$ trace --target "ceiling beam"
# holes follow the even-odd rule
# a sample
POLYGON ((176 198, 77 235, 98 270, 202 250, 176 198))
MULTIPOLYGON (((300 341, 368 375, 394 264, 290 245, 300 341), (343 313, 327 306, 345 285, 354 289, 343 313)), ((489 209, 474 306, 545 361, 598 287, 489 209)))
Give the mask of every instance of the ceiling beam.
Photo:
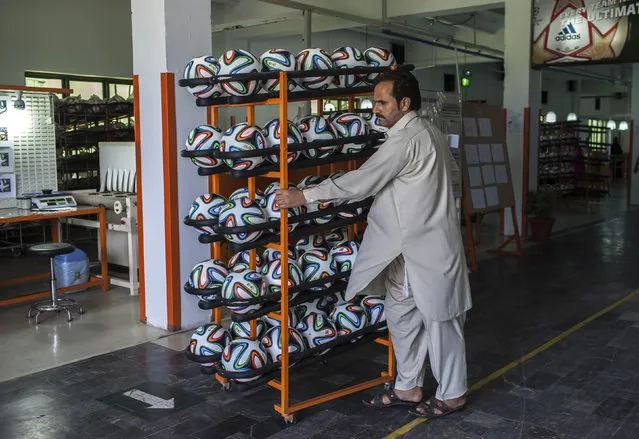
POLYGON ((263 18, 254 18, 234 21, 212 26, 212 32, 215 33, 234 30, 250 28, 253 27, 279 23, 290 21, 298 21, 302 19, 304 13, 300 12, 293 12, 289 14, 278 16, 263 18))

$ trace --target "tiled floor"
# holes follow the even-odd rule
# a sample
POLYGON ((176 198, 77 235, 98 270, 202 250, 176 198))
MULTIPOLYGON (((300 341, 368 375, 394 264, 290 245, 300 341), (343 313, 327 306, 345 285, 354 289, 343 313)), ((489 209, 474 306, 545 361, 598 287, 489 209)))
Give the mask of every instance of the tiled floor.
MULTIPOLYGON (((0 384, 0 429, 3 438, 147 437, 152 438, 380 438, 413 420, 405 409, 369 410, 359 400, 372 394, 371 390, 304 411, 297 425, 285 427, 272 409, 278 393, 262 386, 244 394, 224 391, 179 352, 187 337, 183 334, 154 343, 146 343, 0 384), (132 389, 156 389, 171 385, 183 395, 175 398, 176 407, 157 417, 142 416, 106 402, 132 389), (190 396, 201 401, 180 410, 190 396)), ((405 433, 405 438, 500 438, 627 439, 639 437, 639 296, 635 296, 474 392, 469 409, 445 419, 424 422, 405 433)), ((521 258, 499 258, 483 261, 472 279, 475 304, 466 325, 469 377, 471 385, 524 355, 639 287, 639 226, 639 213, 629 213, 623 217, 554 238, 550 244, 529 248, 521 258)), ((380 373, 386 360, 380 347, 369 345, 303 370, 294 376, 291 386, 293 400, 304 399, 342 385, 348 385, 380 373)), ((172 394, 170 388, 155 395, 167 402, 172 394)), ((427 387, 431 392, 435 384, 430 380, 427 387)))

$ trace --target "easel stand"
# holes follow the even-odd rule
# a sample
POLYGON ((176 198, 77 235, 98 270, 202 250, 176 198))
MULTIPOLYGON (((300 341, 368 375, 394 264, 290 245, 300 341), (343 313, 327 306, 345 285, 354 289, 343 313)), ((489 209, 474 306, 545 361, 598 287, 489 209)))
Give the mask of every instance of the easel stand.
MULTIPOLYGON (((322 216, 322 211, 289 218, 287 210, 281 209, 278 235, 266 235, 254 242, 239 245, 222 243, 222 234, 210 240, 212 258, 226 261, 229 251, 250 250, 250 268, 256 268, 256 249, 261 246, 281 251, 281 286, 278 305, 266 301, 263 308, 247 314, 231 314, 232 320, 238 322, 250 321, 250 339, 256 339, 258 317, 267 316, 281 323, 281 360, 254 372, 234 372, 215 367, 215 379, 227 390, 236 389, 243 390, 265 382, 280 393, 279 401, 274 404, 274 409, 289 423, 296 422, 295 414, 304 409, 392 381, 395 374, 395 361, 390 336, 380 336, 381 324, 374 325, 295 355, 289 354, 289 312, 294 306, 335 292, 341 285, 336 283, 330 288, 317 292, 308 290, 311 286, 321 285, 332 279, 320 280, 289 289, 288 254, 289 245, 301 237, 348 225, 350 238, 359 230, 357 224, 365 221, 365 214, 323 225, 299 227, 289 235, 289 222, 301 224, 303 216, 322 216), (388 357, 388 366, 377 378, 291 404, 290 372, 312 357, 321 358, 319 354, 329 346, 335 352, 342 348, 347 351, 364 341, 373 341, 385 347, 388 357), (249 383, 240 383, 235 379, 261 377, 249 383), (288 295, 299 293, 294 299, 288 295), (290 367, 292 362, 296 363, 294 369, 290 367), (279 378, 270 378, 275 373, 279 378)), ((335 170, 335 163, 342 162, 350 169, 355 169, 358 161, 374 153, 372 146, 357 154, 335 154, 325 159, 300 159, 288 164, 288 150, 301 150, 312 147, 314 143, 329 146, 325 141, 288 145, 288 103, 317 100, 322 108, 321 101, 329 96, 348 97, 349 111, 355 111, 355 96, 371 96, 372 86, 290 93, 287 86, 289 78, 317 76, 318 72, 264 72, 260 73, 178 81, 181 86, 207 85, 232 80, 254 80, 279 79, 279 92, 236 98, 196 99, 197 106, 208 106, 208 123, 217 127, 219 122, 218 108, 237 106, 246 107, 246 120, 249 125, 255 125, 255 105, 278 105, 279 111, 281 145, 258 152, 254 155, 279 154, 279 163, 247 171, 234 171, 227 169, 198 169, 199 175, 208 175, 210 192, 225 196, 238 186, 237 181, 247 181, 250 198, 255 199, 257 184, 256 177, 278 180, 281 188, 289 188, 289 171, 296 169, 312 168, 319 174, 326 174, 335 170)), ((338 69, 322 71, 322 75, 364 74, 394 70, 395 66, 370 68, 338 69)), ((213 322, 220 324, 223 316, 222 307, 246 302, 226 301, 220 297, 212 315, 213 322)), ((358 209, 362 201, 331 208, 341 212, 358 209)), ((205 152, 210 157, 225 158, 225 154, 216 149, 205 152)), ((203 151, 183 151, 182 156, 202 156, 203 151)), ((371 134, 369 139, 357 139, 360 143, 381 139, 381 135, 371 134)), ((354 142, 356 138, 336 139, 335 145, 354 142)), ((343 281, 349 274, 339 273, 334 276, 343 281)), ((410 65, 396 67, 412 69, 410 65)), ((208 241, 200 236, 200 242, 208 241)))

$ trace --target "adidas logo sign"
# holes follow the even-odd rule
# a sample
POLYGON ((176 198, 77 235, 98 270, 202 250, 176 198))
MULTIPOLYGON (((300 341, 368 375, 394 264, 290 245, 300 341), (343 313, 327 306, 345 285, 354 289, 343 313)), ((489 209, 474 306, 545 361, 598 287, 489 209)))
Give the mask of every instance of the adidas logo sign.
POLYGON ((567 24, 569 25, 564 26, 562 30, 559 32, 555 38, 556 41, 577 40, 581 39, 581 35, 577 32, 572 23, 567 24))

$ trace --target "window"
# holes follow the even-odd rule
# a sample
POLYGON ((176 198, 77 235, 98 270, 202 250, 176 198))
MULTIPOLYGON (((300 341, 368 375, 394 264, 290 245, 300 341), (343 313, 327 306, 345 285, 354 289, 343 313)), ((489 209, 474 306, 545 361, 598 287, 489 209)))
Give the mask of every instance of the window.
POLYGON ((93 94, 104 100, 117 95, 127 99, 132 93, 132 80, 119 78, 100 77, 51 73, 47 72, 31 72, 27 71, 25 74, 25 85, 35 87, 60 88, 69 88, 74 90, 72 96, 82 96, 83 99, 89 99, 93 94))

